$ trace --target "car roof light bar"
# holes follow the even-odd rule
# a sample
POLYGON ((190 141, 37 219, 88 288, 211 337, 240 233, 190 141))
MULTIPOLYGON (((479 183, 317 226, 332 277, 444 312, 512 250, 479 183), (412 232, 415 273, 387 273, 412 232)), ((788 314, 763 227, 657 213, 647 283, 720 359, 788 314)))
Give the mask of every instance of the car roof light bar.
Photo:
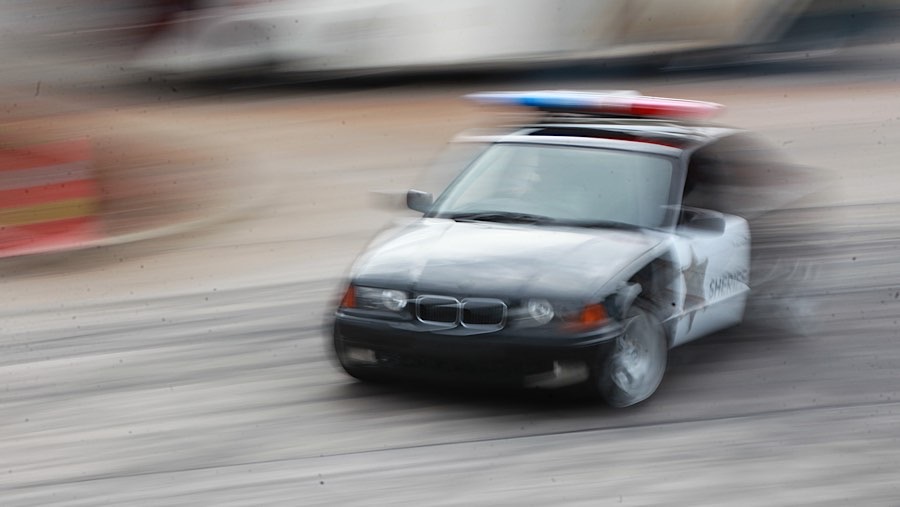
POLYGON ((648 118, 693 119, 706 119, 716 115, 725 108, 720 104, 701 101, 657 97, 643 96, 635 91, 624 90, 616 91, 581 91, 547 90, 545 91, 482 92, 466 95, 468 99, 481 104, 492 105, 529 107, 548 112, 563 113, 596 114, 648 118))

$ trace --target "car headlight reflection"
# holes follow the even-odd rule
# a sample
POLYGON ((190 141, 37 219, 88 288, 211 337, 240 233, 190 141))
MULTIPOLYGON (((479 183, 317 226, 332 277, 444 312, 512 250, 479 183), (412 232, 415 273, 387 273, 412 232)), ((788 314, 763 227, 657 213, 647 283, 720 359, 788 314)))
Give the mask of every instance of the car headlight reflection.
POLYGON ((408 303, 409 297, 406 292, 398 290, 367 287, 355 287, 355 300, 356 308, 379 310, 386 310, 394 312, 399 312, 405 309, 408 303))

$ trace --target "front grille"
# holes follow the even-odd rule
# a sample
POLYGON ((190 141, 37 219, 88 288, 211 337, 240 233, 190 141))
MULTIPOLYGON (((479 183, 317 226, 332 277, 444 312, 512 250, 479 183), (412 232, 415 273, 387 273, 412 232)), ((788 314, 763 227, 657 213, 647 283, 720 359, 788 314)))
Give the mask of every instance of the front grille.
POLYGON ((416 301, 416 315, 419 320, 426 323, 449 325, 480 329, 501 329, 505 324, 507 312, 507 306, 502 300, 483 298, 468 298, 461 301, 455 298, 444 296, 424 295, 418 297, 416 301))
POLYGON ((463 301, 462 308, 462 324, 467 327, 480 326, 489 326, 502 327, 505 322, 506 312, 507 307, 502 301, 490 299, 471 299, 463 301))
POLYGON ((418 319, 425 322, 448 324, 457 324, 459 317, 459 301, 453 298, 438 296, 422 296, 417 299, 417 306, 416 310, 418 319))

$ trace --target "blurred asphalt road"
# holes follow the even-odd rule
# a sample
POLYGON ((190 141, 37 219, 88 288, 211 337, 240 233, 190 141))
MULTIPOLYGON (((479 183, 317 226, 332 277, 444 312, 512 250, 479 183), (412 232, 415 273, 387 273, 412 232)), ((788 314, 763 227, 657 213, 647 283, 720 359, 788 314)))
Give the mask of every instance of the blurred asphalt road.
POLYGON ((196 97, 151 108, 137 100, 135 91, 82 92, 85 101, 141 112, 156 124, 179 125, 229 149, 266 156, 279 191, 268 206, 214 228, 174 237, 0 267, 0 505, 152 505, 897 505, 900 501, 900 281, 897 161, 900 157, 900 89, 894 52, 795 72, 757 70, 663 75, 657 77, 541 76, 533 82, 394 84, 375 89, 297 85, 196 97), (328 357, 321 325, 344 271, 368 238, 394 215, 370 208, 369 189, 406 189, 421 167, 460 129, 492 122, 490 115, 457 100, 458 96, 485 87, 637 88, 648 94, 719 101, 729 106, 723 122, 757 130, 801 163, 820 168, 829 188, 804 215, 833 226, 809 300, 819 304, 812 334, 801 336, 748 326, 676 349, 664 386, 649 402, 625 411, 539 393, 509 394, 436 391, 358 384, 338 371, 328 357))

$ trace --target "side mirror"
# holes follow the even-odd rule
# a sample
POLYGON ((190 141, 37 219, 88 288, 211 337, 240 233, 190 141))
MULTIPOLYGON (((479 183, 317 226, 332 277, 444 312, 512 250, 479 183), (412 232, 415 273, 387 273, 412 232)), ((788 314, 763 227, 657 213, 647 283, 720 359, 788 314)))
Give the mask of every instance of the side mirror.
POLYGON ((692 229, 699 230, 721 234, 725 229, 725 221, 722 217, 714 216, 697 216, 686 224, 686 226, 692 229))
POLYGON ((412 189, 407 191, 406 199, 407 207, 412 210, 418 211, 424 213, 431 209, 433 202, 433 197, 432 193, 412 189))
POLYGON ((725 230, 725 220, 721 213, 712 211, 688 207, 683 207, 681 213, 679 224, 679 228, 722 234, 725 230))

